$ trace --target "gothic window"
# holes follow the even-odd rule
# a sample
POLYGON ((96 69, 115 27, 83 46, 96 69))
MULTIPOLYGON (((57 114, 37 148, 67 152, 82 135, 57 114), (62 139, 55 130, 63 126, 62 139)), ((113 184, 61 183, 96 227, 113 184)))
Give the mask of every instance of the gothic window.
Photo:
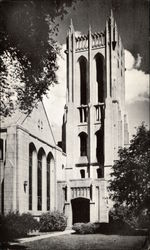
POLYGON ((96 132, 96 145, 97 143, 96 148, 96 154, 97 160, 102 166, 104 163, 104 133, 102 127, 100 130, 96 132))
POLYGON ((79 60, 80 72, 80 104, 82 105, 86 105, 87 103, 87 61, 85 57, 84 59, 83 55, 79 60))
POLYGON ((67 201, 67 187, 66 185, 63 189, 63 193, 64 201, 67 201))
POLYGON ((86 106, 84 107, 80 107, 79 109, 80 119, 80 123, 82 123, 87 122, 88 118, 88 107, 86 106))
POLYGON ((32 179, 33 165, 33 154, 35 150, 35 147, 33 143, 30 143, 29 146, 29 210, 32 210, 32 191, 33 193, 32 188, 33 185, 32 184, 32 179))
POLYGON ((97 170, 97 178, 102 178, 103 177, 103 173, 101 168, 100 168, 98 169, 97 170))
POLYGON ((50 153, 47 158, 47 210, 50 210, 50 153))
POLYGON ((29 155, 29 210, 32 210, 32 153, 30 150, 29 155))
POLYGON ((117 60, 117 65, 119 69, 119 60, 117 60))
POLYGON ((53 199, 52 195, 51 197, 51 192, 54 188, 55 183, 54 176, 54 160, 53 156, 51 152, 49 152, 47 158, 47 165, 46 163, 47 167, 46 182, 46 193, 47 210, 50 210, 50 204, 53 199))
POLYGON ((3 139, 0 139, 0 160, 3 160, 3 139))
POLYGON ((96 76, 97 86, 97 90, 96 92, 98 93, 96 93, 98 101, 99 102, 101 103, 104 102, 104 57, 99 53, 95 56, 96 64, 96 76))
POLYGON ((38 162, 37 177, 37 197, 38 201, 37 208, 38 210, 42 210, 42 161, 44 153, 43 149, 41 148, 38 153, 38 162))
POLYGON ((81 132, 79 136, 80 138, 80 155, 83 156, 87 156, 87 134, 83 132, 82 133, 81 132))
POLYGON ((43 129, 43 120, 42 122, 39 118, 38 123, 38 128, 41 132, 43 129))
POLYGON ((81 171, 80 169, 81 178, 85 178, 85 170, 83 168, 81 171))

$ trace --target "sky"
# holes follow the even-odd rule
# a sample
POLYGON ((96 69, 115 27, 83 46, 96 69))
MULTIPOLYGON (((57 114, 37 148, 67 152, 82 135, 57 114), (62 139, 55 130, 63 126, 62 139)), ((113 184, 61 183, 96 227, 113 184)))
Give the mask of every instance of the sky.
MULTIPOLYGON (((70 20, 72 19, 76 33, 87 34, 89 26, 90 24, 93 33, 105 30, 105 23, 110 14, 112 8, 116 20, 120 35, 121 36, 125 51, 125 65, 126 69, 125 74, 126 104, 126 108, 128 116, 130 139, 136 132, 136 128, 144 121, 149 126, 149 82, 149 46, 148 42, 149 26, 149 0, 86 0, 78 1, 72 7, 68 11, 63 20, 58 19, 56 20, 59 24, 59 32, 56 39, 62 47, 61 56, 58 60, 59 69, 57 73, 59 84, 54 87, 51 87, 48 95, 50 99, 44 98, 44 102, 48 116, 54 130, 62 126, 62 118, 64 110, 64 106, 66 101, 66 57, 64 52, 67 33, 70 25, 70 20)), ((60 132, 58 136, 60 138, 60 132)))

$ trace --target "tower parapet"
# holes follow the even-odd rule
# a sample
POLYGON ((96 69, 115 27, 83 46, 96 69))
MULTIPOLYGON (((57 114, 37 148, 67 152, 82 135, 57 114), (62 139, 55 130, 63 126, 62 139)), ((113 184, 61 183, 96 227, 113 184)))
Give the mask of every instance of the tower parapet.
MULTIPOLYGON (((105 46, 105 34, 101 32, 102 33, 98 32, 96 34, 96 32, 91 34, 92 42, 92 49, 99 48, 105 46)), ((76 44, 76 51, 79 51, 88 50, 89 44, 88 35, 81 35, 75 38, 76 44)))

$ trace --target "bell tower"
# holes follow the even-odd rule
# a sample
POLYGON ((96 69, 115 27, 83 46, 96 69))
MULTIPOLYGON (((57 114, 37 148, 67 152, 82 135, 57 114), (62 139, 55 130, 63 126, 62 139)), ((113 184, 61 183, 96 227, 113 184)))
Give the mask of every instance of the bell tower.
POLYGON ((93 221, 108 222, 108 197, 106 188, 113 163, 118 158, 117 153, 119 148, 124 146, 128 141, 128 125, 126 121, 125 106, 125 87, 124 74, 125 70, 124 61, 124 51, 123 47, 112 12, 111 16, 106 22, 105 30, 101 32, 92 33, 91 27, 89 27, 88 34, 84 35, 76 36, 72 21, 70 25, 67 37, 67 47, 66 51, 67 61, 67 98, 64 117, 65 139, 64 148, 67 155, 66 173, 67 197, 67 202, 65 208, 66 213, 69 218, 70 224, 76 222, 81 222, 85 219, 75 214, 73 207, 78 205, 78 212, 80 207, 84 206, 79 200, 79 204, 76 199, 87 199, 89 203, 89 221, 93 221))

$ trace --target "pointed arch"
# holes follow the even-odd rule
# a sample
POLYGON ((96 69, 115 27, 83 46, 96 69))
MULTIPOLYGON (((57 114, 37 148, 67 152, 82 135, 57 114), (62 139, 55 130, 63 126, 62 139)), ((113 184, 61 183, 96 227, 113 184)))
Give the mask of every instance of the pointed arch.
POLYGON ((80 170, 81 178, 85 178, 85 170, 83 169, 80 170))
POLYGON ((104 102, 104 57, 101 53, 97 53, 94 58, 95 59, 96 69, 96 85, 97 83, 96 90, 96 97, 97 101, 101 103, 104 102))
POLYGON ((102 128, 95 133, 96 137, 96 157, 98 162, 102 165, 104 165, 104 135, 103 128, 102 128))
POLYGON ((40 148, 38 152, 38 156, 37 159, 38 157, 37 170, 37 198, 38 202, 37 206, 37 210, 42 210, 42 173, 43 157, 45 156, 45 152, 43 148, 40 148))
POLYGON ((52 153, 50 151, 47 156, 47 167, 46 171, 47 171, 46 179, 47 185, 46 184, 47 188, 47 210, 50 210, 50 205, 51 201, 50 203, 51 195, 51 189, 54 188, 54 184, 53 186, 54 182, 54 158, 52 153))
POLYGON ((103 178, 103 172, 102 168, 98 168, 97 171, 97 178, 103 178))
POLYGON ((87 139, 88 135, 84 132, 82 132, 79 134, 80 140, 80 156, 87 156, 87 139))
POLYGON ((34 143, 31 142, 29 145, 29 181, 28 179, 29 185, 29 190, 28 188, 29 194, 28 192, 29 198, 28 202, 29 206, 29 210, 32 210, 32 206, 33 194, 33 159, 36 152, 36 148, 34 144, 34 143))
POLYGON ((4 151, 3 149, 4 145, 3 147, 4 143, 3 139, 0 138, 0 160, 3 160, 3 155, 4 151))
POLYGON ((79 65, 80 81, 80 104, 82 105, 86 105, 87 103, 87 59, 83 56, 81 56, 78 60, 79 65))

